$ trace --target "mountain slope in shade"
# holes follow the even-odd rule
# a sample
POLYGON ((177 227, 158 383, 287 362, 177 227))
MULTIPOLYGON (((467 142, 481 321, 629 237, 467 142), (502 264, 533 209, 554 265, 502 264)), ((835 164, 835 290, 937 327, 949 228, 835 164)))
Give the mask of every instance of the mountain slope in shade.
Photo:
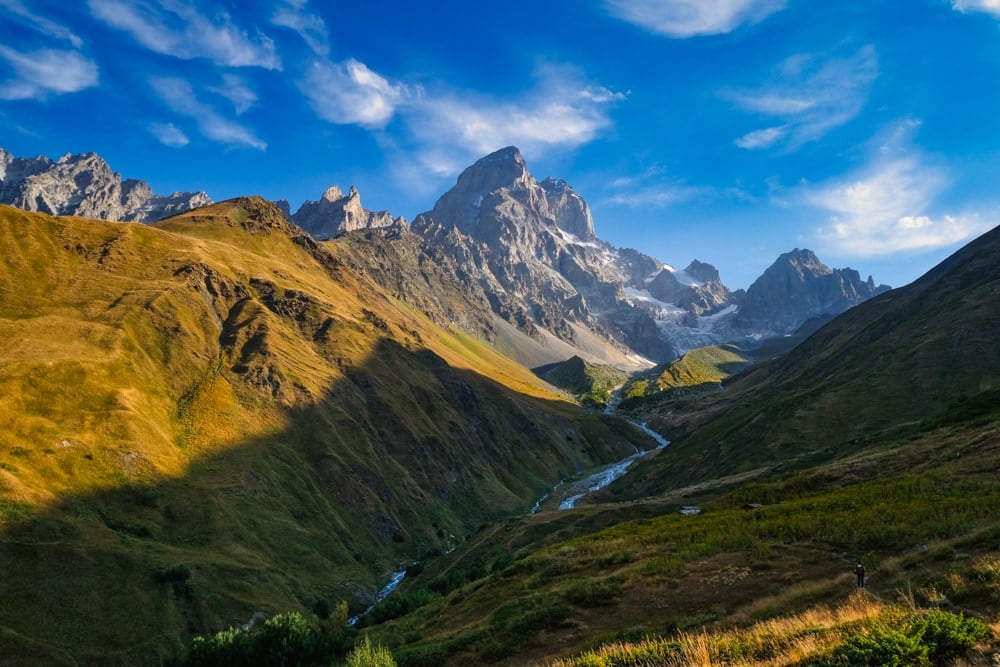
POLYGON ((0 646, 18 664, 127 662, 152 665, 177 655, 188 636, 246 622, 257 610, 273 612, 347 600, 360 610, 399 565, 454 547, 486 522, 526 510, 553 482, 595 462, 614 460, 652 442, 620 421, 582 412, 522 368, 466 332, 445 330, 350 267, 356 252, 335 243, 319 244, 261 198, 239 198, 176 216, 152 226, 49 216, 0 207, 0 543, 0 646))
POLYGON ((176 213, 212 203, 204 192, 192 193, 174 193, 168 196, 154 194, 147 183, 133 179, 124 180, 99 156, 93 153, 74 155, 67 154, 55 161, 43 156, 32 158, 17 158, 0 147, 0 204, 7 204, 25 210, 60 215, 74 215, 116 221, 152 222, 176 213))
POLYGON ((928 419, 959 403, 1000 387, 1000 350, 995 333, 1000 330, 1000 228, 996 228, 952 255, 911 285, 886 292, 839 315, 783 357, 751 368, 728 383, 725 391, 700 404, 656 416, 650 422, 676 440, 673 457, 664 457, 644 472, 651 486, 662 476, 690 480, 767 465, 788 465, 798 457, 833 457, 862 448, 887 430, 928 419))

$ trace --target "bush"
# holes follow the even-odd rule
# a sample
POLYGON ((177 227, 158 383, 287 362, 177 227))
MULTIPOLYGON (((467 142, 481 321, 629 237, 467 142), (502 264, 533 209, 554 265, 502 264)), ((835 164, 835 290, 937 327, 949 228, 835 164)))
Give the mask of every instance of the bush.
POLYGON ((327 666, 334 657, 344 654, 347 633, 345 628, 320 628, 295 611, 272 617, 256 628, 249 630, 234 627, 222 631, 211 637, 197 637, 192 641, 186 660, 180 664, 190 667, 295 667, 327 666))
POLYGON ((890 630, 875 626, 866 633, 852 634, 839 646, 834 651, 829 661, 823 664, 831 666, 870 667, 919 667, 930 666, 928 647, 922 643, 918 637, 900 630, 890 630))
POLYGON ((931 661, 935 664, 940 664, 963 655, 978 643, 990 637, 991 633, 988 627, 982 622, 976 619, 941 611, 931 611, 917 616, 913 623, 913 631, 929 649, 931 661))
POLYGON ((397 667, 397 664, 389 650, 385 647, 372 645, 367 635, 361 643, 347 656, 346 667, 397 667))

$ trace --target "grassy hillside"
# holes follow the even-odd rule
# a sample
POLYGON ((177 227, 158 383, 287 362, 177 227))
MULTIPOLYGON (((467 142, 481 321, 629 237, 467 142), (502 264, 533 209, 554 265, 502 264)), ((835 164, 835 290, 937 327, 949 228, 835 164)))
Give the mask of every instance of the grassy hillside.
POLYGON ((696 634, 706 628, 742 629, 760 621, 846 601, 855 589, 851 570, 857 558, 867 563, 870 593, 892 603, 902 603, 904 593, 917 607, 938 608, 978 615, 990 624, 1000 624, 1000 575, 996 560, 1000 539, 996 518, 1000 513, 1000 410, 980 404, 978 411, 933 425, 902 440, 880 443, 877 449, 768 481, 668 489, 640 503, 606 504, 565 512, 552 512, 510 521, 487 531, 454 554, 426 564, 419 576, 409 579, 399 595, 422 601, 418 610, 375 627, 377 637, 391 646, 402 665, 428 664, 420 656, 434 655, 439 664, 524 664, 582 652, 605 643, 640 642, 646 637, 674 639, 679 632, 696 634), (683 515, 680 508, 697 505, 701 514, 683 515))
POLYGON ((360 609, 398 565, 455 547, 487 522, 525 510, 558 478, 648 443, 621 421, 586 414, 547 389, 529 372, 468 335, 442 329, 356 271, 340 256, 337 244, 318 245, 259 197, 215 204, 151 226, 51 217, 0 207, 0 484, 0 655, 19 664, 155 664, 178 653, 188 636, 247 621, 258 610, 270 613, 345 600, 360 609))
POLYGON ((996 343, 1000 322, 1000 232, 999 227, 976 240, 911 285, 885 293, 840 315, 784 357, 755 366, 727 384, 727 390, 683 411, 667 405, 649 423, 675 441, 671 457, 661 457, 645 470, 650 485, 636 487, 638 494, 654 491, 661 478, 687 482, 755 469, 786 467, 840 457, 905 431, 947 409, 1000 387, 1000 346, 996 343))
POLYGON ((698 396, 704 393, 718 391, 722 382, 750 364, 752 360, 748 354, 735 345, 713 345, 688 351, 678 360, 632 379, 622 388, 623 410, 639 409, 645 406, 655 406, 659 400, 698 396))
MULTIPOLYGON (((969 655, 967 664, 989 665, 1000 632, 1000 523, 1000 389, 994 383, 1000 369, 995 333, 1000 322, 1000 231, 995 230, 968 246, 912 286, 885 294, 833 320, 788 356, 743 372, 722 392, 703 399, 698 413, 680 414, 673 403, 658 421, 672 445, 599 494, 603 502, 572 511, 540 513, 492 527, 451 555, 426 563, 401 591, 404 615, 380 614, 374 633, 392 647, 401 665, 532 664, 562 659, 561 664, 853 664, 844 652, 874 636, 878 643, 919 642, 903 630, 920 625, 924 609, 939 609, 980 618, 991 631, 976 640, 982 652, 969 655), (791 630, 762 649, 759 640, 764 621, 823 613, 824 604, 835 618, 825 629, 814 625, 808 642, 791 630), (866 562, 874 604, 870 619, 848 618, 855 587, 851 571, 857 559, 866 562), (680 651, 686 641, 694 653, 680 651)), ((905 664, 952 664, 949 660, 905 664)))
POLYGON ((614 367, 588 362, 578 356, 574 356, 567 360, 541 371, 540 375, 555 386, 568 391, 584 403, 596 406, 605 406, 611 398, 612 391, 627 379, 628 374, 614 367))

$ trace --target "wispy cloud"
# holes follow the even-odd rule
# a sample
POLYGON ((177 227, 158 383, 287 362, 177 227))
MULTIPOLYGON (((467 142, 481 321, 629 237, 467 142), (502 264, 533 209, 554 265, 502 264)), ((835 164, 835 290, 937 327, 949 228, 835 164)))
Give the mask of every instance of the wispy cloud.
POLYGON ((233 105, 237 114, 242 114, 250 108, 257 102, 258 98, 257 94, 253 91, 241 77, 228 73, 223 75, 223 80, 222 85, 209 88, 209 91, 217 94, 229 100, 233 105))
POLYGON ((267 145, 248 128, 225 118, 209 106, 199 101, 191 85, 183 79, 164 77, 155 77, 150 80, 150 84, 164 103, 174 112, 194 119, 201 133, 208 139, 232 146, 241 146, 265 150, 267 145))
POLYGON ((185 146, 189 143, 188 137, 179 129, 171 123, 151 123, 148 129, 160 142, 167 146, 177 148, 185 146))
POLYGON ((619 176, 611 181, 612 195, 605 200, 607 203, 635 208, 663 208, 676 203, 688 201, 704 195, 709 192, 710 188, 691 186, 668 177, 661 166, 654 165, 635 175, 619 176))
POLYGON ((44 99, 51 95, 77 92, 97 84, 99 78, 97 65, 76 51, 50 49, 28 52, 20 52, 6 46, 0 45, 0 58, 6 62, 13 72, 14 78, 0 82, 0 99, 12 100, 21 99, 44 99))
POLYGON ((536 71, 536 83, 532 89, 510 98, 502 98, 473 91, 445 90, 421 91, 404 109, 406 123, 417 147, 418 158, 429 168, 442 175, 452 174, 469 160, 506 145, 516 145, 529 156, 556 149, 573 148, 590 142, 613 124, 608 114, 610 106, 625 99, 627 95, 587 82, 575 69, 544 65, 536 71))
POLYGON ((757 23, 771 14, 784 8, 786 0, 605 0, 605 7, 613 16, 639 26, 651 32, 674 38, 679 38, 728 33, 745 24, 757 23))
POLYGON ((129 34, 132 38, 151 51, 183 59, 205 58, 219 65, 235 67, 252 66, 268 69, 281 69, 281 64, 272 39, 258 31, 252 36, 246 30, 235 25, 227 12, 218 9, 210 20, 186 0, 132 1, 124 0, 87 0, 92 16, 108 25, 129 34))
POLYGON ((392 118, 404 96, 404 87, 399 84, 392 84, 387 79, 371 70, 364 63, 350 59, 336 64, 326 60, 317 60, 312 63, 300 84, 300 89, 309 100, 314 110, 322 118, 335 124, 355 124, 370 128, 381 128, 392 118))
POLYGON ((19 0, 0 0, 0 9, 4 10, 19 23, 50 37, 68 41, 76 48, 80 48, 83 43, 81 38, 64 26, 45 17, 31 11, 19 0))
POLYGON ((357 125, 374 130, 382 130, 391 122, 398 122, 398 129, 391 138, 385 132, 378 136, 389 151, 404 151, 423 169, 438 177, 454 175, 472 159, 506 145, 516 145, 529 155, 549 149, 574 147, 591 141, 612 123, 606 111, 609 106, 626 98, 625 94, 585 81, 575 70, 550 66, 540 67, 536 73, 536 87, 522 94, 505 98, 470 90, 459 90, 436 84, 432 90, 422 86, 392 80, 368 68, 364 63, 351 59, 340 63, 318 60, 313 63, 300 83, 300 89, 320 117, 332 123, 357 125))
POLYGON ((952 0, 952 8, 963 13, 971 11, 988 13, 1000 19, 1000 0, 952 0))
POLYGON ((950 185, 950 177, 945 169, 934 164, 911 147, 901 149, 898 144, 899 132, 891 139, 896 145, 881 144, 875 158, 867 165, 843 177, 805 191, 805 202, 828 213, 828 222, 816 231, 817 239, 835 251, 860 257, 887 255, 903 251, 929 250, 958 243, 988 229, 991 225, 979 213, 950 212, 940 211, 937 201, 950 185))
POLYGON ((787 59, 779 65, 771 81, 757 88, 723 91, 719 94, 747 112, 782 119, 785 123, 753 130, 734 140, 738 147, 748 149, 765 149, 777 146, 793 152, 805 144, 819 139, 835 128, 848 122, 858 115, 866 103, 869 89, 878 75, 878 56, 873 46, 865 46, 850 56, 835 58, 826 58, 813 54, 800 54, 787 59))
POLYGON ((314 53, 319 56, 328 56, 330 48, 327 25, 319 15, 305 11, 307 0, 284 0, 274 11, 271 20, 273 24, 290 29, 298 33, 314 53))

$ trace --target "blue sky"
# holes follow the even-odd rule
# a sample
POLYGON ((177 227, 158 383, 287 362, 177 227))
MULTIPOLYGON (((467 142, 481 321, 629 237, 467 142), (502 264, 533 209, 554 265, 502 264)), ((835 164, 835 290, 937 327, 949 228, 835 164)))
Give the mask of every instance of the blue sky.
POLYGON ((590 0, 484 1, 150 0, 0 0, 0 146, 19 156, 96 151, 124 176, 145 179, 160 193, 203 189, 216 200, 249 193, 290 200, 293 210, 333 184, 358 186, 364 206, 408 217, 429 209, 465 166, 498 147, 518 145, 536 177, 563 177, 590 203, 600 238, 683 267, 693 258, 716 264, 729 287, 747 287, 781 252, 808 246, 830 266, 849 266, 886 284, 903 285, 1000 220, 1000 0, 590 0))

